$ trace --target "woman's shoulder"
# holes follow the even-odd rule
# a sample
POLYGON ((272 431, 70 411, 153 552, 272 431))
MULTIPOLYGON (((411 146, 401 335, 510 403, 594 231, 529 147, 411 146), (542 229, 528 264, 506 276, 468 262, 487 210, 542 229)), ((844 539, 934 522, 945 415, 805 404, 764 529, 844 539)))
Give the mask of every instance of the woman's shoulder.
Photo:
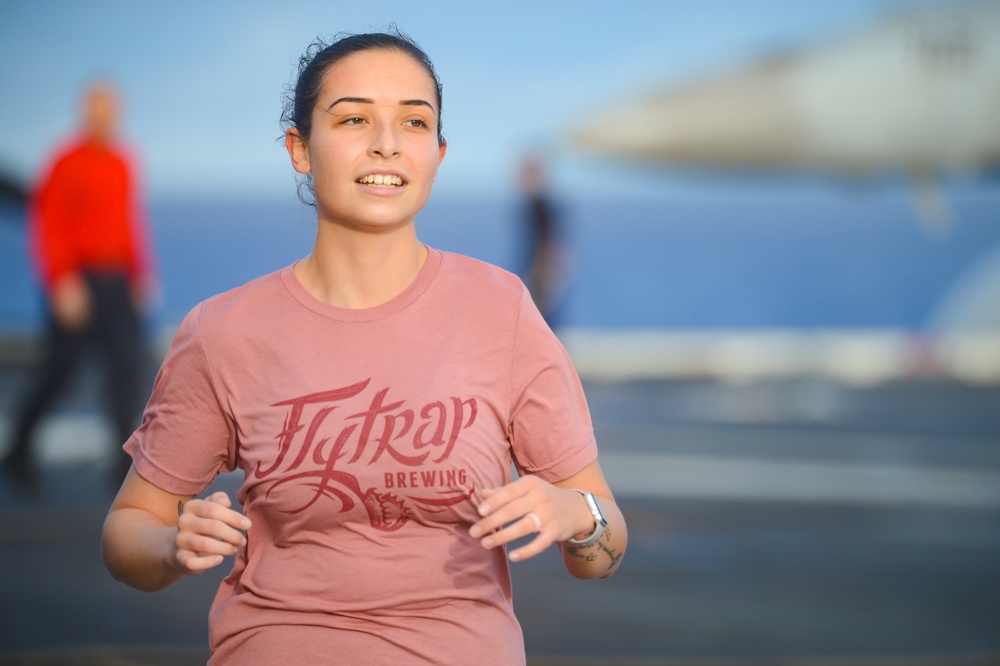
POLYGON ((474 287, 504 293, 519 297, 525 290, 525 286, 519 277, 513 273, 496 265, 468 256, 452 252, 440 251, 442 257, 441 266, 441 271, 445 279, 457 281, 467 288, 474 287))
POLYGON ((281 273, 292 268, 287 267, 251 280, 243 284, 207 298, 196 305, 187 316, 198 319, 198 326, 202 331, 219 330, 228 330, 237 325, 243 330, 256 317, 267 317, 273 314, 273 309, 276 300, 281 298, 283 291, 281 273))

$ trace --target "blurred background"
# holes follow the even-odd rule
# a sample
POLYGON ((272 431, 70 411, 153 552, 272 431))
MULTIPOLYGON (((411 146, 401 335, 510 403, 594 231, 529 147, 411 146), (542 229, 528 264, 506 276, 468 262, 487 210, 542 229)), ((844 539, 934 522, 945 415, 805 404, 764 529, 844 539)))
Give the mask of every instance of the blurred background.
MULTIPOLYGON (((313 212, 300 204, 278 126, 283 92, 312 39, 395 24, 429 53, 444 85, 443 131, 450 144, 430 202, 417 221, 424 242, 489 261, 521 274, 573 357, 586 385, 607 475, 630 520, 630 553, 617 576, 599 584, 563 580, 554 556, 514 567, 517 606, 534 663, 811 662, 1000 663, 1000 58, 1000 2, 861 0, 803 3, 773 0, 504 3, 179 2, 33 0, 0 6, 0 437, 8 431, 11 409, 37 358, 43 311, 29 256, 24 198, 55 147, 74 131, 80 94, 94 78, 111 78, 123 93, 124 138, 139 161, 161 291, 147 323, 159 355, 186 311, 206 297, 288 264, 308 253, 315 227, 313 212)), ((175 663, 204 661, 205 617, 216 579, 188 580, 153 598, 121 587, 102 571, 95 544, 111 492, 100 477, 110 447, 92 376, 84 373, 38 434, 46 478, 32 493, 0 485, 0 663, 24 663, 175 663)))

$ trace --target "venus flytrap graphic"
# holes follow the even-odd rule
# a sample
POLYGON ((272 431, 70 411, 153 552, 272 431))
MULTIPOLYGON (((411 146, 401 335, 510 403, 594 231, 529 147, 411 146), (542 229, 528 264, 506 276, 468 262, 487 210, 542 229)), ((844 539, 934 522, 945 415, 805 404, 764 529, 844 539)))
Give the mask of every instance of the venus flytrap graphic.
POLYGON ((440 464, 451 456, 461 431, 473 425, 478 411, 476 399, 452 398, 426 403, 418 410, 407 407, 405 399, 386 403, 390 388, 383 388, 374 393, 365 410, 347 415, 335 424, 327 418, 336 411, 349 407, 351 399, 361 395, 370 384, 370 378, 354 384, 278 402, 271 407, 287 408, 283 430, 277 435, 278 451, 273 463, 265 467, 259 462, 254 472, 256 478, 263 479, 280 472, 284 475, 268 491, 290 484, 310 488, 313 494, 305 503, 288 511, 295 514, 304 511, 324 497, 340 502, 340 512, 350 511, 359 500, 366 510, 372 527, 384 531, 393 531, 402 527, 413 516, 408 501, 431 513, 469 500, 474 494, 464 469, 411 469, 384 473, 385 493, 373 488, 362 489, 358 477, 344 469, 356 465, 373 465, 387 454, 398 464, 411 468, 419 468, 427 463, 440 464), (405 492, 417 489, 444 488, 430 496, 405 492))

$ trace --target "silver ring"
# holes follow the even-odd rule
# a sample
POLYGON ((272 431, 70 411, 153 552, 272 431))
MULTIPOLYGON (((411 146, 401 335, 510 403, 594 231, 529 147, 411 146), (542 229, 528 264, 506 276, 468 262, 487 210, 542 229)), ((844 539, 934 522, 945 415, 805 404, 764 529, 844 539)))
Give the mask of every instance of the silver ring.
POLYGON ((525 517, 531 519, 534 523, 536 528, 535 531, 540 532, 542 528, 542 521, 540 517, 534 512, 528 512, 525 517))

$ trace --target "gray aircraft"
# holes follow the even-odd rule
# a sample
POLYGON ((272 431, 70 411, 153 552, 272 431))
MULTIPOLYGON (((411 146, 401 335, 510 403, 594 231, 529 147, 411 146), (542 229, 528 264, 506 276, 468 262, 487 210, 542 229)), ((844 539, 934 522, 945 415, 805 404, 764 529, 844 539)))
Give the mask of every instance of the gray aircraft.
POLYGON ((708 79, 667 90, 604 111, 575 129, 570 140, 579 148, 619 157, 701 167, 823 170, 860 175, 905 171, 913 177, 918 213, 925 222, 939 227, 948 223, 948 212, 936 182, 943 173, 976 172, 1000 166, 1000 2, 993 2, 922 9, 893 17, 872 27, 804 51, 767 59, 708 79))

